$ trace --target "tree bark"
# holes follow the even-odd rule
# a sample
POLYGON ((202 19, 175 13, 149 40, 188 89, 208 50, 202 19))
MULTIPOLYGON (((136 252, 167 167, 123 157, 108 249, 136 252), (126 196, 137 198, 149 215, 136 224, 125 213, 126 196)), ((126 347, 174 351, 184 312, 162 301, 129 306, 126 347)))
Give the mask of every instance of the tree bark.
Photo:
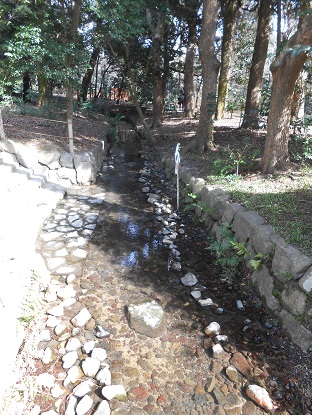
POLYGON ((29 102, 27 95, 30 89, 31 79, 28 71, 26 71, 23 75, 23 95, 22 93, 23 102, 29 102))
POLYGON ((224 114, 226 99, 231 67, 232 63, 233 49, 235 26, 235 20, 237 12, 239 8, 239 0, 221 0, 221 7, 223 19, 223 35, 222 40, 221 63, 218 87, 218 93, 216 113, 216 119, 218 120, 223 118, 224 114))
POLYGON ((163 94, 163 66, 162 68, 163 60, 162 48, 165 23, 165 16, 163 11, 157 11, 157 21, 156 26, 153 25, 152 20, 152 13, 150 9, 147 9, 147 19, 152 32, 152 69, 154 82, 153 93, 153 119, 151 127, 152 129, 156 129, 162 125, 163 117, 163 107, 164 103, 163 94))
POLYGON ((188 42, 186 54, 185 58, 184 73, 184 117, 189 118, 193 117, 195 109, 194 92, 194 63, 195 55, 197 44, 196 32, 197 18, 197 9, 196 14, 192 15, 187 18, 188 30, 188 42))
POLYGON ((258 13, 257 33, 255 43, 254 50, 250 72, 245 106, 244 119, 242 124, 242 128, 250 128, 259 129, 259 116, 262 81, 271 30, 271 18, 273 11, 273 0, 261 0, 258 13))
POLYGON ((0 106, 0 140, 5 140, 6 138, 3 124, 2 109, 0 106))
POLYGON ((297 31, 289 40, 280 54, 272 64, 271 69, 273 77, 272 95, 271 100, 268 120, 267 135, 265 145, 264 153, 261 161, 263 173, 269 174, 287 167, 288 159, 289 126, 291 115, 291 104, 295 86, 300 73, 307 58, 307 54, 303 47, 311 45, 312 41, 312 14, 304 15, 297 31))
POLYGON ((93 50, 89 63, 89 67, 83 78, 81 86, 81 92, 80 97, 84 103, 87 101, 88 94, 88 90, 90 86, 95 67, 96 65, 100 50, 100 48, 96 47, 93 50))
POLYGON ((196 146, 199 151, 206 151, 214 148, 213 129, 213 119, 216 108, 216 89, 219 66, 220 65, 215 53, 214 44, 216 30, 218 6, 218 0, 204 0, 203 5, 202 25, 199 42, 199 52, 202 69, 203 84, 199 123, 197 129, 194 139, 185 149, 184 152, 188 151, 196 146))
MULTIPOLYGON (((69 146, 69 150, 72 155, 74 153, 73 130, 73 87, 72 82, 70 78, 68 78, 66 88, 66 115, 68 130, 69 146)), ((80 11, 82 0, 75 0, 72 16, 71 24, 69 34, 69 39, 66 40, 69 42, 75 39, 79 22, 80 15, 80 11)), ((73 65, 73 56, 69 55, 67 58, 67 64, 70 69, 73 65)))

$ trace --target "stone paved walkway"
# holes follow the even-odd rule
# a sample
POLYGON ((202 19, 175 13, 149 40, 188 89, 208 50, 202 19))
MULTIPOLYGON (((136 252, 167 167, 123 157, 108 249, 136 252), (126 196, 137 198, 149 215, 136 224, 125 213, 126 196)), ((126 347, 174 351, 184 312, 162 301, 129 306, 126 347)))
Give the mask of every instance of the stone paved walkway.
MULTIPOLYGON (((138 171, 144 166, 134 153, 115 160, 106 166, 102 180, 97 185, 86 188, 71 188, 67 198, 59 202, 52 215, 44 224, 37 245, 52 276, 51 282, 42 287, 42 306, 45 312, 44 324, 40 333, 38 348, 33 356, 34 366, 19 383, 31 379, 42 392, 28 397, 27 412, 17 403, 4 413, 11 415, 19 414, 112 415, 139 415, 143 414, 190 415, 201 414, 210 415, 258 415, 266 413, 246 395, 246 388, 250 383, 266 387, 269 381, 269 368, 266 362, 257 360, 256 354, 236 348, 235 342, 218 343, 204 333, 204 327, 212 321, 219 321, 222 333, 230 337, 232 324, 243 324, 247 316, 235 310, 229 311, 229 322, 223 324, 222 317, 215 313, 216 307, 199 307, 190 292, 196 288, 205 297, 208 293, 217 302, 218 289, 208 285, 214 271, 208 254, 195 248, 202 243, 173 212, 171 202, 161 189, 152 188, 147 161, 140 177, 138 171), (164 308, 167 318, 167 333, 158 338, 149 338, 130 330, 125 312, 127 305, 142 301, 155 300, 164 308), (196 287, 186 287, 181 284, 181 277, 189 271, 199 275, 196 287), (150 187, 149 191, 159 196, 159 200, 147 202, 147 195, 142 191, 142 187, 150 187), (181 269, 172 267, 181 259, 181 269), (172 236, 173 246, 165 242, 172 236)), ((279 390, 279 385, 271 383, 272 389, 279 390)), ((287 415, 288 411, 280 410, 280 414, 287 415)))

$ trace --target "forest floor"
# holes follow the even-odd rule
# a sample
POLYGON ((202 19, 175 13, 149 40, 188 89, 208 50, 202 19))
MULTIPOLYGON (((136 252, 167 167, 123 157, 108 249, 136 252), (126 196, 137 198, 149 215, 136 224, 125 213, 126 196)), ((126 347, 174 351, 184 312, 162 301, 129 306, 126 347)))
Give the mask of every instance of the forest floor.
MULTIPOLYGON (((302 154, 311 137, 306 135, 291 140, 290 147, 291 167, 286 171, 271 175, 263 175, 254 168, 263 151, 265 140, 265 130, 244 130, 239 128, 240 122, 239 113, 232 116, 228 115, 222 120, 215 122, 214 138, 216 147, 215 151, 200 154, 194 151, 182 156, 181 165, 189 169, 195 177, 200 177, 213 186, 222 188, 228 192, 233 200, 243 205, 249 210, 255 210, 271 224, 277 233, 284 237, 288 243, 296 244, 305 254, 312 255, 312 163, 303 163, 302 154)), ((4 127, 7 138, 49 149, 57 148, 67 151, 67 129, 63 111, 43 112, 32 107, 32 113, 24 112, 8 112, 4 117, 4 127)), ((77 112, 74 117, 75 151, 86 151, 100 139, 105 139, 115 131, 118 121, 105 115, 77 112)), ((165 116, 163 125, 155 133, 158 152, 174 158, 176 146, 179 142, 182 151, 196 131, 198 120, 183 119, 178 113, 173 116, 165 116)))

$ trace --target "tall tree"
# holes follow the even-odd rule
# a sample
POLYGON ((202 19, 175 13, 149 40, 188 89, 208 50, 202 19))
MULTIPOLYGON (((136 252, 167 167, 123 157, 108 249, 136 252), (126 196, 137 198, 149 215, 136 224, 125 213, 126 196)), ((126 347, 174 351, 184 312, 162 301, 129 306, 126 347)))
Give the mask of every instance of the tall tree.
POLYGON ((215 39, 217 22, 218 4, 218 0, 204 0, 203 4, 202 23, 199 42, 199 51, 202 73, 203 83, 199 122, 194 139, 186 147, 183 151, 188 151, 195 147, 200 151, 206 151, 214 148, 213 127, 213 120, 216 108, 216 91, 217 79, 219 68, 219 62, 216 56, 215 49, 215 39))
POLYGON ((163 91, 163 66, 164 62, 163 58, 163 42, 165 26, 165 11, 160 3, 160 7, 154 8, 150 7, 146 9, 146 16, 148 24, 152 34, 152 69, 154 82, 153 89, 153 119, 151 127, 153 129, 160 127, 162 124, 162 118, 164 102, 163 91))
POLYGON ((99 47, 95 46, 92 52, 91 57, 89 62, 89 66, 82 80, 81 87, 80 98, 83 102, 87 101, 88 92, 91 82, 95 67, 96 66, 100 51, 99 47))
POLYGON ((189 118, 193 117, 195 110, 194 87, 194 62, 196 54, 197 44, 197 35, 198 13, 199 8, 202 2, 198 0, 193 0, 187 2, 185 9, 184 17, 187 25, 188 30, 187 37, 187 48, 185 56, 184 73, 184 117, 189 118))
POLYGON ((267 174, 286 168, 289 157, 288 151, 289 135, 289 127, 291 115, 291 104, 296 82, 307 58, 309 52, 311 52, 312 36, 312 2, 309 2, 309 9, 301 18, 298 29, 295 33, 289 40, 271 66, 271 70, 273 78, 272 94, 271 99, 268 120, 267 135, 265 145, 264 153, 261 161, 263 173, 267 174))
POLYGON ((218 92, 216 114, 216 119, 222 119, 224 116, 225 105, 228 86, 232 62, 233 50, 234 35, 235 29, 235 20, 237 12, 240 6, 240 0, 221 0, 221 10, 223 21, 223 33, 222 40, 221 59, 221 63, 218 87, 218 92))
POLYGON ((242 124, 242 128, 259 128, 259 116, 262 81, 264 69, 268 48, 271 29, 271 18, 273 11, 273 0, 260 0, 260 3, 258 11, 258 15, 257 32, 249 78, 243 123, 242 124))
MULTIPOLYGON (((71 73, 73 69, 73 63, 74 61, 73 52, 70 52, 71 48, 69 46, 69 51, 66 57, 66 63, 68 67, 69 75, 67 79, 66 86, 66 116, 68 129, 69 147, 70 153, 74 154, 73 131, 73 85, 71 73)), ((72 9, 71 18, 69 29, 67 32, 67 36, 64 41, 69 45, 72 44, 76 41, 78 25, 79 25, 80 11, 82 0, 76 0, 72 9)))

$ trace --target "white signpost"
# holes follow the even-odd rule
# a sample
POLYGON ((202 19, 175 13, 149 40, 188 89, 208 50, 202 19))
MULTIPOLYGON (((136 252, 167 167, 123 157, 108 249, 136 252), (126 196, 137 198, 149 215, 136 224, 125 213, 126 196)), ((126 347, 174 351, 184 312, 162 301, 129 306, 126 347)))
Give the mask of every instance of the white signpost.
POLYGON ((179 142, 176 146, 175 155, 175 173, 177 176, 177 210, 179 210, 179 173, 180 155, 180 144, 179 142))

